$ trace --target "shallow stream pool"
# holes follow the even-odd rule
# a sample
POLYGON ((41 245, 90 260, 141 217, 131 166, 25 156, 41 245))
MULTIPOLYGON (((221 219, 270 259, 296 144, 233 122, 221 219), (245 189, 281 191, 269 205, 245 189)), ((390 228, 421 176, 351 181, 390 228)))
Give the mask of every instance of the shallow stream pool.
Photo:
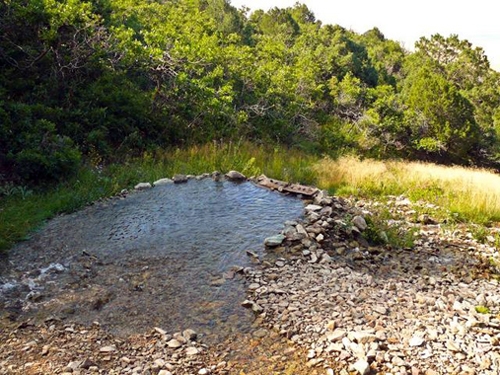
POLYGON ((52 316, 86 324, 97 321, 115 333, 126 335, 158 327, 170 332, 191 328, 205 335, 207 341, 217 341, 250 329, 253 320, 250 312, 239 306, 245 296, 245 288, 238 276, 231 271, 233 266, 247 267, 251 264, 246 249, 263 256, 263 240, 280 232, 285 221, 297 219, 302 215, 303 205, 302 200, 263 189, 250 183, 214 182, 211 178, 198 181, 191 179, 188 183, 166 185, 131 195, 125 199, 96 205, 76 213, 56 218, 30 240, 17 246, 12 252, 11 260, 14 267, 2 274, 3 282, 18 283, 18 288, 11 288, 0 297, 4 309, 21 315, 52 316), (51 264, 62 265, 40 275, 33 267, 46 268, 51 264), (27 300, 26 293, 32 293, 27 300))

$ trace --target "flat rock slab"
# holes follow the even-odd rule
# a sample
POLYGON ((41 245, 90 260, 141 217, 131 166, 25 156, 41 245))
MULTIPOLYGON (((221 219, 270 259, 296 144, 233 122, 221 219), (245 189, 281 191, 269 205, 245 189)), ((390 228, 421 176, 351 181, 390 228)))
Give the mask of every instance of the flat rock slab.
POLYGON ((311 197, 318 193, 319 189, 309 186, 298 184, 292 184, 279 180, 271 179, 264 175, 258 176, 257 182, 260 186, 268 188, 273 190, 277 190, 281 192, 285 192, 299 195, 299 194, 307 197, 311 197))

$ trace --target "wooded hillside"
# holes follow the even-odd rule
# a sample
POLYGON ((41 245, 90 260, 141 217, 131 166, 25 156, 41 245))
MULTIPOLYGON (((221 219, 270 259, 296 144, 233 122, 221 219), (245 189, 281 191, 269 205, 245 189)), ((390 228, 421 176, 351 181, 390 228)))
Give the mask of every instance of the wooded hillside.
POLYGON ((7 0, 0 3, 0 173, 4 179, 20 181, 60 179, 74 171, 85 157, 107 160, 160 147, 182 146, 215 140, 243 138, 258 142, 300 147, 308 151, 336 155, 350 151, 373 157, 399 157, 460 164, 495 165, 500 153, 500 74, 491 69, 483 50, 456 36, 421 38, 412 54, 404 50, 399 43, 388 39, 376 28, 360 35, 340 26, 322 25, 305 5, 250 14, 231 6, 228 0, 64 0, 7 0))

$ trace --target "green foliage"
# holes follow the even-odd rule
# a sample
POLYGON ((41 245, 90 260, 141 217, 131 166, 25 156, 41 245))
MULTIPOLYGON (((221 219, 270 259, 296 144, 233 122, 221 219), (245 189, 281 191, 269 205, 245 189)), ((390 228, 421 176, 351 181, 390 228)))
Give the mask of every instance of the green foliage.
POLYGON ((457 88, 438 72, 433 63, 417 59, 409 62, 410 66, 408 75, 404 82, 402 93, 403 104, 408 108, 405 112, 405 123, 410 132, 410 139, 416 150, 421 150, 431 155, 445 154, 451 161, 462 162, 467 161, 467 155, 476 147, 480 136, 480 132, 474 118, 474 109, 472 105, 466 98, 462 96, 457 88))
POLYGON ((372 217, 370 216, 364 217, 368 227, 363 232, 363 237, 372 245, 385 245, 387 244, 397 248, 409 248, 413 247, 415 238, 415 230, 404 230, 396 226, 388 224, 389 220, 395 219, 387 209, 374 210, 372 217))
POLYGON ((406 157, 458 163, 495 163, 499 155, 500 117, 500 75, 492 70, 482 50, 455 36, 422 38, 414 53, 408 53, 397 42, 389 40, 376 28, 360 35, 339 26, 323 25, 304 4, 255 12, 248 16, 245 10, 237 10, 226 0, 180 0, 176 1, 102 0, 95 1, 73 0, 11 0, 0 3, 0 172, 13 182, 57 180, 79 170, 80 153, 85 157, 97 154, 105 163, 159 148, 191 146, 217 140, 246 139, 282 147, 306 145, 309 149, 334 155, 352 151, 372 157, 406 157))

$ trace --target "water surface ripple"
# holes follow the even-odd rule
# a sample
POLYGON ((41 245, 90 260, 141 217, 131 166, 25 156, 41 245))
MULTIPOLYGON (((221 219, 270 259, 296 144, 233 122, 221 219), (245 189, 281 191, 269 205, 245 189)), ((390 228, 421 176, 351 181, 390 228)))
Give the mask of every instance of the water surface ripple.
POLYGON ((98 205, 74 214, 57 218, 31 240, 14 249, 12 261, 45 265, 55 262, 63 264, 67 270, 48 277, 43 288, 41 302, 32 305, 32 309, 62 316, 66 319, 86 323, 96 320, 118 334, 128 334, 158 326, 170 332, 191 327, 216 341, 235 333, 248 330, 252 322, 251 313, 239 306, 245 295, 244 285, 237 279, 222 278, 235 265, 246 267, 250 264, 246 249, 262 254, 264 238, 278 233, 286 220, 294 220, 302 214, 303 204, 299 199, 266 190, 249 183, 215 182, 209 179, 199 181, 191 180, 185 184, 160 186, 102 206, 98 205))

